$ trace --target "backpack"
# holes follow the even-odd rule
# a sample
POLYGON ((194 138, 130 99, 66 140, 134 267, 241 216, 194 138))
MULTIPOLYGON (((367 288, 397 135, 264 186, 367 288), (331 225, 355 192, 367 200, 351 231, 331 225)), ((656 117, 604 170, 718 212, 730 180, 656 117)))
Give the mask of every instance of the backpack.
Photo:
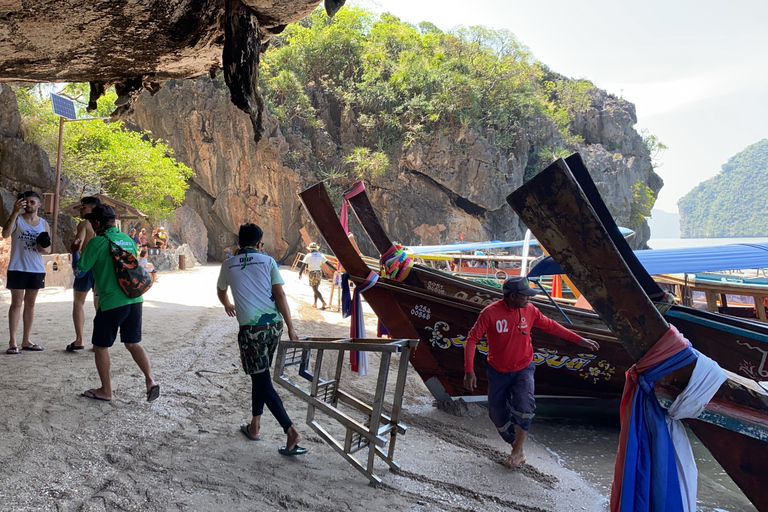
POLYGON ((116 276, 118 284, 125 294, 130 298, 136 298, 141 296, 152 286, 153 282, 151 277, 144 268, 139 265, 137 259, 132 253, 121 248, 105 235, 103 235, 109 242, 109 251, 113 261, 116 276))

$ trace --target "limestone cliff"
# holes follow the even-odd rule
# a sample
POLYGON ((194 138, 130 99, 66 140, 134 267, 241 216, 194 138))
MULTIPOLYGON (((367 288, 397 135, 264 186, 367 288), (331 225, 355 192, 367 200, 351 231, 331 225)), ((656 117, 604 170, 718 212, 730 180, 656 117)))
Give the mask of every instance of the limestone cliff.
MULTIPOLYGON (((264 227, 267 250, 278 259, 286 259, 302 248, 298 229, 305 225, 316 234, 301 207, 296 193, 320 179, 328 169, 343 167, 342 157, 358 138, 354 111, 343 113, 331 107, 320 89, 312 94, 321 122, 319 127, 297 121, 281 130, 273 116, 266 115, 264 140, 255 145, 249 119, 229 103, 226 90, 218 80, 203 78, 192 81, 173 81, 153 97, 145 93, 136 104, 135 123, 170 143, 178 158, 195 170, 186 203, 201 215, 208 229, 209 256, 220 260, 234 242, 237 225, 252 220, 264 227)), ((555 146, 560 142, 557 127, 546 118, 535 118, 520 132, 511 151, 500 150, 494 143, 493 134, 449 128, 438 132, 428 143, 414 142, 399 157, 396 171, 368 181, 368 193, 387 231, 394 239, 407 244, 431 244, 456 242, 463 233, 467 241, 522 238, 525 229, 505 201, 506 195, 522 183, 526 172, 531 170, 538 148, 555 146)), ((579 148, 607 204, 619 224, 637 229, 633 247, 642 247, 650 236, 646 223, 631 226, 633 196, 632 186, 638 182, 658 193, 662 180, 655 174, 641 136, 632 128, 636 122, 634 105, 594 89, 590 107, 574 120, 571 130, 584 138, 579 148)), ((373 255, 373 247, 355 227, 362 250, 373 255)), ((341 181, 334 190, 337 200, 339 188, 349 184, 341 181)))

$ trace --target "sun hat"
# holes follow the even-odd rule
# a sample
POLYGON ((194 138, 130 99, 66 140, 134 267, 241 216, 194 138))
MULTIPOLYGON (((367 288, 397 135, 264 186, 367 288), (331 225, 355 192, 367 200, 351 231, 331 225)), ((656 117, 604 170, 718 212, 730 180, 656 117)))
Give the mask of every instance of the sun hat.
POLYGON ((311 242, 307 248, 308 250, 312 251, 319 250, 319 246, 317 243, 313 242, 311 242))
POLYGON ((535 296, 538 292, 530 287, 528 279, 522 276, 513 276, 507 278, 504 283, 502 288, 504 296, 514 293, 529 296, 535 296))

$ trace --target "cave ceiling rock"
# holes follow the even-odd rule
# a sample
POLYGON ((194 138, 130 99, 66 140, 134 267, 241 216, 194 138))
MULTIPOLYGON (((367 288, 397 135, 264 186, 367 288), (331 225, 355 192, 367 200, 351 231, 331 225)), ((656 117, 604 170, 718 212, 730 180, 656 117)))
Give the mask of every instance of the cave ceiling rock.
MULTIPOLYGON (((123 118, 132 113, 132 104, 144 88, 155 94, 165 80, 196 77, 223 68, 233 104, 250 115, 257 143, 263 131, 262 114, 264 103, 258 89, 258 72, 259 56, 265 49, 270 37, 283 31, 287 24, 302 19, 318 5, 321 0, 127 0, 116 2, 97 0, 0 0, 0 81, 62 82, 90 82, 89 110, 94 109, 97 101, 108 87, 114 85, 118 96, 113 118, 123 118)), ((324 7, 330 17, 344 5, 345 0, 325 0, 324 7)))

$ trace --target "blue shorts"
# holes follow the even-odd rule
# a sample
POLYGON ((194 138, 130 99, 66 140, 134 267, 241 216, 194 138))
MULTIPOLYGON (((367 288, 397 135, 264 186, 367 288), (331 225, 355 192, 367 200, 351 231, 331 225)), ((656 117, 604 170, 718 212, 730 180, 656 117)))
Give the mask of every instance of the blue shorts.
POLYGON ((93 289, 94 285, 94 278, 93 269, 89 269, 88 271, 84 273, 81 277, 75 277, 73 285, 73 290, 81 292, 87 292, 93 289))
POLYGON ((143 303, 139 302, 111 309, 105 311, 97 310, 94 322, 92 341, 94 346, 109 348, 114 344, 119 330, 122 343, 138 343, 141 341, 142 319, 142 307, 143 303))
POLYGON ((499 372, 488 364, 486 372, 488 383, 488 400, 489 416, 503 439, 510 444, 515 440, 515 425, 519 425, 526 432, 529 428, 535 411, 534 384, 535 363, 531 362, 528 366, 516 372, 505 373, 499 372))

